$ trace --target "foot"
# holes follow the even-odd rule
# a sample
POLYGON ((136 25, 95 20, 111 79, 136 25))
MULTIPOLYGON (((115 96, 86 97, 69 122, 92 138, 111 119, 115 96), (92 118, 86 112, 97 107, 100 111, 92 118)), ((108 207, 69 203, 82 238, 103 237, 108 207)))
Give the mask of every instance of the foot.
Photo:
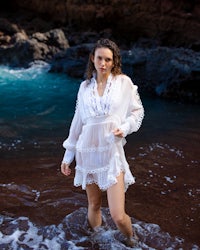
POLYGON ((139 238, 138 237, 134 229, 133 234, 134 232, 133 236, 129 237, 131 238, 127 237, 126 237, 119 231, 114 234, 114 238, 122 243, 128 247, 132 248, 134 247, 138 247, 139 238))
POLYGON ((138 245, 138 239, 137 239, 133 237, 129 238, 128 237, 125 241, 125 245, 128 247, 132 247, 131 248, 139 246, 138 245))

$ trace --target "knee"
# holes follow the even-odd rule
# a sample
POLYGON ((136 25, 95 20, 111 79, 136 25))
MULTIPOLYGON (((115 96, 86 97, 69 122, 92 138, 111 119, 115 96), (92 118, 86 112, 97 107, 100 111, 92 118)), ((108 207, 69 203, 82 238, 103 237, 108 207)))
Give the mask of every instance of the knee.
POLYGON ((115 224, 119 226, 124 224, 125 218, 125 214, 115 212, 111 212, 111 216, 115 224))
POLYGON ((96 211, 100 210, 101 206, 101 201, 95 200, 91 201, 89 203, 89 208, 94 211, 96 211))

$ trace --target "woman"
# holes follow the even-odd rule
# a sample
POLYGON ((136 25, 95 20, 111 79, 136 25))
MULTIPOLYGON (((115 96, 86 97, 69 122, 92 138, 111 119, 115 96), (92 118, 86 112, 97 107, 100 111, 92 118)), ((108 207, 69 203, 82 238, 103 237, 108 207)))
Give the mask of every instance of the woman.
POLYGON ((125 213, 125 192, 129 186, 135 182, 134 178, 131 173, 125 155, 123 147, 126 142, 125 137, 129 134, 138 130, 141 125, 144 114, 144 110, 137 90, 137 86, 133 84, 130 78, 122 73, 121 68, 121 60, 119 48, 114 42, 108 39, 99 39, 90 54, 86 73, 87 79, 81 83, 78 93, 76 109, 72 122, 68 138, 64 141, 63 145, 66 150, 64 156, 61 166, 61 172, 67 176, 71 174, 70 164, 73 160, 75 155, 76 161, 76 172, 74 182, 74 186, 81 186, 86 191, 88 199, 88 219, 90 226, 94 229, 102 225, 101 211, 102 193, 106 189, 109 208, 111 216, 117 227, 127 238, 126 244, 133 247, 136 242, 136 236, 133 231, 130 217, 125 213))

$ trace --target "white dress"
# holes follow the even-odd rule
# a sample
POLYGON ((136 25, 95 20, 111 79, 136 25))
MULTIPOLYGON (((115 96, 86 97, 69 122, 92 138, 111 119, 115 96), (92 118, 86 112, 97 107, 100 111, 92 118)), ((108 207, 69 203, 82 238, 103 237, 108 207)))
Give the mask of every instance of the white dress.
POLYGON ((97 89, 97 83, 94 76, 90 81, 83 81, 80 86, 78 93, 76 109, 71 125, 68 138, 63 143, 63 145, 66 150, 64 155, 63 162, 70 163, 72 162, 75 155, 76 163, 76 171, 74 181, 74 186, 82 186, 82 189, 86 189, 86 185, 89 184, 96 183, 101 190, 106 190, 111 186, 117 182, 117 176, 119 176, 122 171, 124 174, 125 192, 129 185, 134 183, 135 180, 130 171, 129 166, 126 160, 123 147, 126 142, 125 138, 115 137, 112 131, 117 128, 119 128, 123 131, 124 137, 129 134, 138 130, 141 125, 144 115, 144 110, 137 90, 137 86, 133 84, 130 78, 125 75, 120 75, 114 76, 110 73, 103 96, 99 96, 97 89))

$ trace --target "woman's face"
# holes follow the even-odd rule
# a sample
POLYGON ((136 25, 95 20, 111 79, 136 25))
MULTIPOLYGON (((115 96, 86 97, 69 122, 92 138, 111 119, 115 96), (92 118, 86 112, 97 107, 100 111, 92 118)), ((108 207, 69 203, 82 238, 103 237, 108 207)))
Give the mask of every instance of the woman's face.
POLYGON ((112 69, 114 65, 113 58, 113 53, 110 49, 106 48, 97 48, 95 51, 94 55, 91 59, 94 64, 94 66, 97 72, 97 74, 104 76, 108 76, 111 72, 112 69))

